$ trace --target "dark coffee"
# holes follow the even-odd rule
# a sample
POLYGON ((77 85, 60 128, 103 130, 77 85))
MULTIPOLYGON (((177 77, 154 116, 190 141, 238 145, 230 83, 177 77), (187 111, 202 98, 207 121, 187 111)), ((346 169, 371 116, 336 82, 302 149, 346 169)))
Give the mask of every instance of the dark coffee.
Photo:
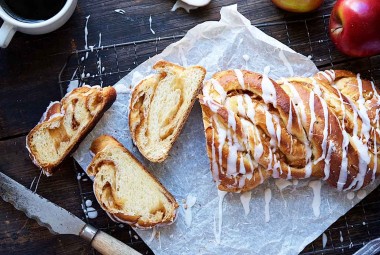
POLYGON ((8 14, 14 18, 22 21, 31 22, 37 22, 46 20, 52 17, 58 13, 62 9, 66 2, 66 0, 0 0, 0 3, 4 9, 8 14))

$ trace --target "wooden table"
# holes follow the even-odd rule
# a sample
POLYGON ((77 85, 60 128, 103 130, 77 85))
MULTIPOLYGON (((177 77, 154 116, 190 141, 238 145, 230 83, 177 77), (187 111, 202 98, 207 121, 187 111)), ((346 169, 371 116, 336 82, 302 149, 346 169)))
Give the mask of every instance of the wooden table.
MULTIPOLYGON (((87 199, 91 198, 96 203, 91 193, 84 190, 91 190, 91 181, 77 180, 77 173, 81 171, 71 158, 67 159, 55 176, 48 178, 40 175, 38 170, 32 163, 25 148, 25 136, 38 121, 50 101, 59 100, 62 95, 58 75, 70 56, 79 57, 71 52, 84 49, 85 43, 84 29, 88 15, 88 45, 98 46, 101 33, 101 45, 109 45, 181 35, 197 24, 209 20, 219 20, 220 7, 236 3, 230 0, 213 0, 209 6, 187 13, 182 9, 175 12, 170 11, 175 1, 171 0, 131 1, 101 0, 80 0, 72 18, 60 29, 49 34, 38 36, 31 36, 17 33, 7 49, 0 49, 0 170, 44 197, 63 207, 86 221, 81 205, 87 199), (152 28, 156 34, 151 33, 149 19, 150 15, 152 19, 152 28), (125 9, 125 14, 116 13, 115 9, 125 9)), ((373 76, 378 85, 380 77, 380 57, 360 59, 349 59, 335 50, 325 33, 328 22, 328 16, 334 1, 329 0, 315 13, 304 15, 290 14, 275 8, 269 0, 237 0, 239 11, 266 32, 305 55, 311 55, 318 66, 322 68, 334 67, 348 69, 368 77, 373 76)), ((0 200, 0 254, 89 254, 94 252, 88 244, 74 236, 55 236, 9 204, 0 200)), ((322 247, 321 236, 303 251, 307 254, 334 254, 338 253, 351 254, 369 240, 380 236, 379 225, 380 220, 378 199, 380 191, 378 189, 325 232, 328 238, 326 247, 322 247)), ((115 224, 109 221, 105 214, 99 211, 99 216, 90 222, 144 253, 152 253, 149 249, 128 226, 115 224)), ((150 44, 139 46, 139 54, 123 69, 127 71, 162 49, 172 41, 167 41, 160 44, 155 51, 150 44)), ((103 78, 104 85, 112 85, 121 77, 113 68, 114 74, 103 78)), ((70 68, 75 64, 70 62, 62 75, 68 77, 74 73, 70 68)))

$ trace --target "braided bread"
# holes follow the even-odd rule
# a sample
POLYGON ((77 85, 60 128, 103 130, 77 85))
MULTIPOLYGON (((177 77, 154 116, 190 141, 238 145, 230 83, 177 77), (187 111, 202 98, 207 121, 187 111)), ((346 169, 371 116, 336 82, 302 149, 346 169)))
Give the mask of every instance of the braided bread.
POLYGON ((26 140, 26 146, 29 151, 29 154, 35 165, 42 169, 46 175, 52 175, 53 171, 75 147, 91 130, 102 116, 105 111, 112 105, 116 98, 116 92, 114 88, 110 87, 102 88, 98 86, 89 87, 88 85, 75 89, 69 93, 59 102, 54 102, 49 105, 46 111, 43 115, 40 121, 28 134, 26 140))
POLYGON ((267 67, 263 75, 249 71, 233 70, 222 71, 214 74, 212 79, 205 83, 200 98, 208 152, 213 178, 218 184, 218 189, 233 192, 243 192, 254 188, 269 178, 299 179, 313 177, 323 179, 339 190, 348 189, 358 190, 368 184, 380 171, 379 159, 380 129, 379 125, 380 100, 379 91, 372 82, 365 80, 350 72, 339 70, 335 71, 331 70, 317 73, 314 77, 307 78, 295 77, 283 79, 276 82, 268 78, 269 69, 267 67))

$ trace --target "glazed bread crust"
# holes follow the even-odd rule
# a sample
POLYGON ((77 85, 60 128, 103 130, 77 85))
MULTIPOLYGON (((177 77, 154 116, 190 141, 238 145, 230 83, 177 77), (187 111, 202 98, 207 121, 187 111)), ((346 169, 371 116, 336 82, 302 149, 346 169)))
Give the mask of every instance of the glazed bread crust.
POLYGON ((201 102, 208 154, 214 179, 218 184, 218 189, 233 192, 243 192, 254 188, 269 178, 299 179, 313 177, 322 179, 338 189, 359 189, 371 182, 380 171, 379 157, 380 132, 379 121, 380 103, 379 90, 372 82, 365 80, 350 72, 341 70, 329 70, 321 72, 310 78, 294 77, 282 79, 276 82, 268 78, 267 74, 260 74, 243 70, 228 70, 215 73, 212 79, 206 82, 199 98, 201 102))

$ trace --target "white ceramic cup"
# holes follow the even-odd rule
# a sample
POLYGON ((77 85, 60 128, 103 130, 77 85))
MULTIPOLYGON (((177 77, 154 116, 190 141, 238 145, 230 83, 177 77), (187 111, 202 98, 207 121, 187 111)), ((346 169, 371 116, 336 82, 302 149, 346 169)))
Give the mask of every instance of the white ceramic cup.
POLYGON ((23 33, 36 35, 39 34, 43 34, 51 32, 57 29, 63 25, 71 16, 76 8, 77 0, 67 0, 65 4, 61 10, 55 15, 47 20, 31 23, 24 22, 16 19, 12 17, 0 6, 0 16, 4 21, 4 22, 0 29, 0 47, 6 48, 17 30, 23 33))

